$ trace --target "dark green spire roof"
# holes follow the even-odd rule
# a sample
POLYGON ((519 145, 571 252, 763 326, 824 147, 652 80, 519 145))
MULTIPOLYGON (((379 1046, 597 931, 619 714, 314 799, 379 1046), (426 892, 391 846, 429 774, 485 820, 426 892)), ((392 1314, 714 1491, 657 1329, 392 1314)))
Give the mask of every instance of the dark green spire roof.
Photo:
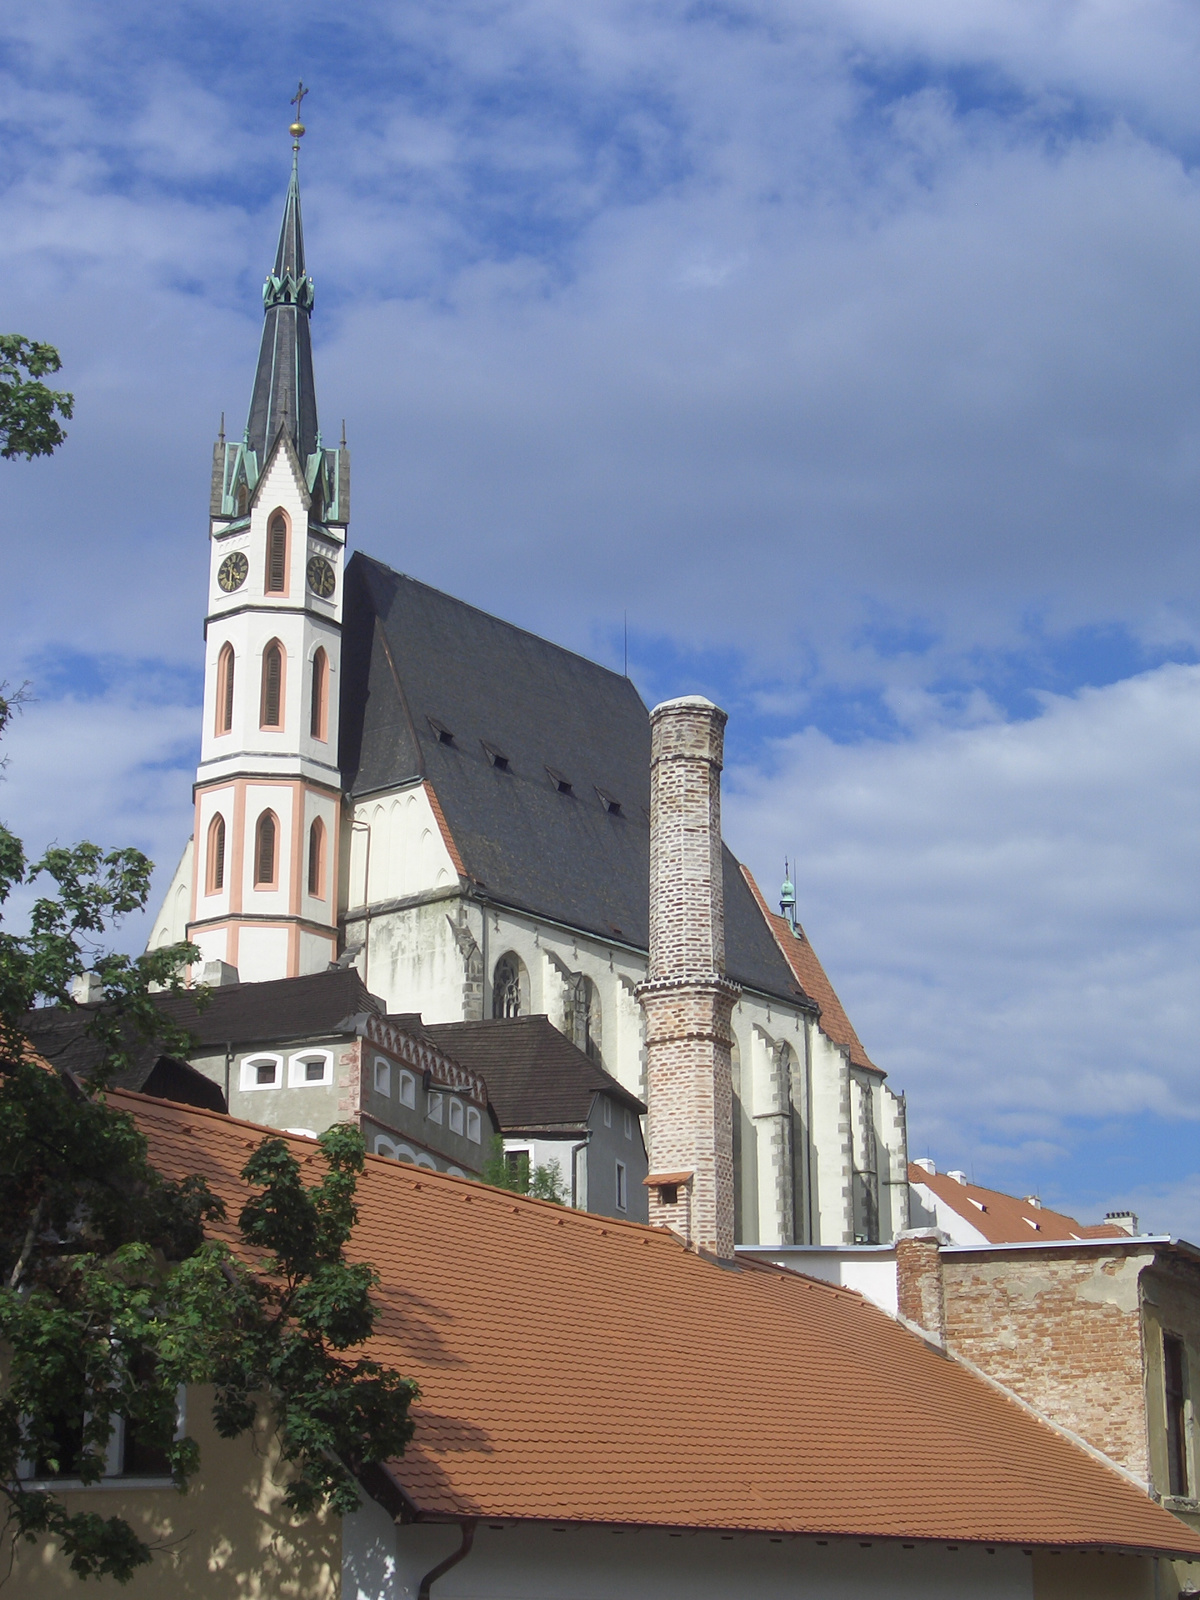
POLYGON ((318 428, 311 345, 310 316, 314 300, 314 286, 305 269, 297 154, 294 158, 274 266, 264 285, 265 322, 248 421, 246 442, 263 464, 280 428, 285 427, 303 463, 317 450, 318 428))

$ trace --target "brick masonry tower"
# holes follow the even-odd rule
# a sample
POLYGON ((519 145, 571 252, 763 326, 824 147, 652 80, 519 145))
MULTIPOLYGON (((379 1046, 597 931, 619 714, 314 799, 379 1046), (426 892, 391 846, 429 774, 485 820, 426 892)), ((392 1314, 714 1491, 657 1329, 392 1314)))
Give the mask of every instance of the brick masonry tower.
POLYGON ((731 1062, 731 1012, 740 990, 725 977, 720 785, 726 713, 702 697, 687 697, 662 703, 652 711, 649 972, 638 993, 646 1018, 650 1222, 671 1227, 692 1246, 728 1259, 734 1254, 734 1211, 731 1062))

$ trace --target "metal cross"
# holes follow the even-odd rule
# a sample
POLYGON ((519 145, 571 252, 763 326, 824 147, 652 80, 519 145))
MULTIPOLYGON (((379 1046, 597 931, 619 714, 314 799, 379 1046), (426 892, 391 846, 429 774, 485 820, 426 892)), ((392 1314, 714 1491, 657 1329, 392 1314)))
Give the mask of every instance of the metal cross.
POLYGON ((298 91, 289 103, 296 106, 296 122, 300 120, 303 99, 310 91, 300 80, 298 83, 298 91))

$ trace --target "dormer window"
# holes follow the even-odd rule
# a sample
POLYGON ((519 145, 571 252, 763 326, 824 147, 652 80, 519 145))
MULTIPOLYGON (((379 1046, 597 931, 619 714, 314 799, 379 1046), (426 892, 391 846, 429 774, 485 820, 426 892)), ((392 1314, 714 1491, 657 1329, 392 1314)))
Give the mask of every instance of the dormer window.
POLYGON ((567 795, 573 795, 573 784, 562 773, 547 765, 545 770, 559 793, 567 795))
POLYGON ((449 746, 454 747, 454 736, 451 730, 444 724, 432 716, 428 716, 427 720, 431 729, 436 737, 438 743, 449 746))
POLYGON ((497 748, 486 741, 480 740, 490 765, 494 768, 504 772, 510 771, 510 759, 497 748))
POLYGON ((618 816, 622 815, 622 808, 619 801, 602 789, 597 786, 596 792, 604 810, 610 815, 618 816))

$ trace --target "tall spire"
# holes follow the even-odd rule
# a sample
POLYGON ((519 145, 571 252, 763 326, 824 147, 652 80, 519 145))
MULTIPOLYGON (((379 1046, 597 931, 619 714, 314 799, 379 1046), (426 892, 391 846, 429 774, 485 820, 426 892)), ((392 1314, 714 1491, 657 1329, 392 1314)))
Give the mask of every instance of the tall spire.
MULTIPOLYGON (((246 442, 263 465, 281 427, 286 428, 302 464, 318 449, 318 425, 312 358, 310 321, 315 289, 305 267, 298 172, 299 140, 305 130, 299 119, 292 125, 293 163, 274 266, 263 286, 265 321, 247 426, 246 442)), ((297 120, 304 90, 302 85, 297 96, 297 120)))

